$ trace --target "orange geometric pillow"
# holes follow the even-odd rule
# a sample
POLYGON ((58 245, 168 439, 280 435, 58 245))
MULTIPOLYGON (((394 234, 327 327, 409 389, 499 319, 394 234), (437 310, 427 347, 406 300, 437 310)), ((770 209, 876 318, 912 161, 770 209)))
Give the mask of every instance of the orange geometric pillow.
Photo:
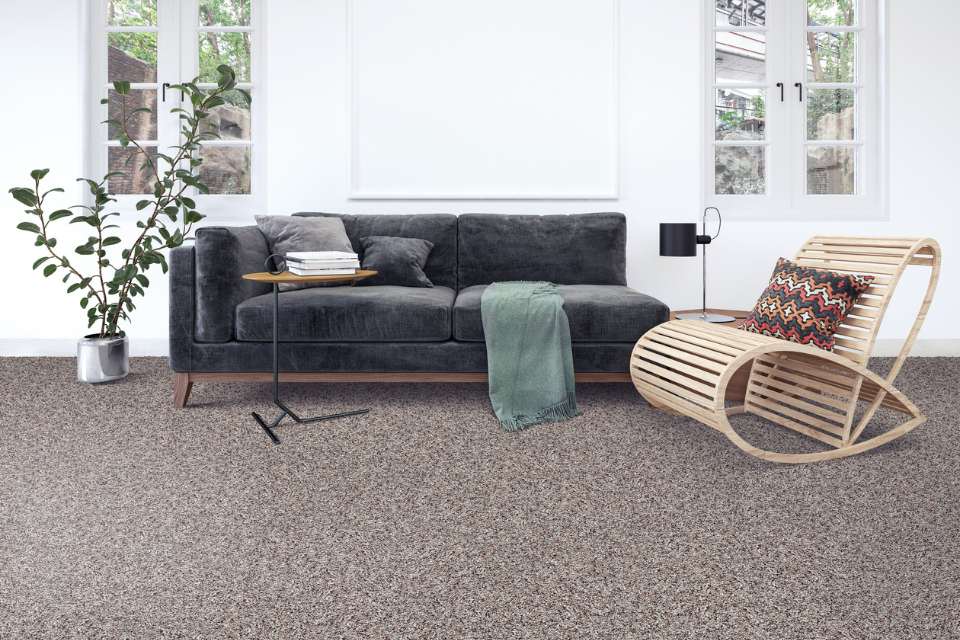
POLYGON ((779 338, 803 344, 811 344, 825 350, 832 351, 835 345, 834 334, 850 311, 859 295, 869 287, 875 277, 867 275, 844 274, 831 271, 800 266, 784 258, 780 258, 766 288, 741 328, 746 331, 779 338))

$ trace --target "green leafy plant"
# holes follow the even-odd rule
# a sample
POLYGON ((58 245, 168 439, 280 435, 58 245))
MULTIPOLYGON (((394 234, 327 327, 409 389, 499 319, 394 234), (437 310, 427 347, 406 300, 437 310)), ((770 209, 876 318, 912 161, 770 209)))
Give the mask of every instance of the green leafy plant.
POLYGON ((239 92, 249 101, 249 95, 237 87, 236 74, 228 65, 217 67, 219 77, 215 88, 204 90, 197 85, 198 79, 170 87, 180 91, 192 107, 170 109, 179 116, 181 141, 166 153, 149 154, 130 134, 131 121, 150 108, 129 109, 127 103, 131 83, 123 81, 113 83, 114 91, 121 96, 119 119, 107 119, 103 124, 117 129, 120 146, 131 149, 130 163, 143 159, 143 170, 148 171, 153 184, 152 197, 138 201, 135 208, 137 216, 135 239, 126 244, 118 234, 116 220, 121 213, 110 210, 117 201, 108 192, 109 181, 124 172, 111 172, 99 179, 79 178, 90 189, 90 203, 52 210, 48 202, 52 194, 64 192, 62 188, 43 189, 42 182, 50 170, 40 169, 31 172, 32 186, 11 188, 11 196, 27 207, 28 220, 18 223, 17 228, 34 236, 34 245, 46 253, 33 263, 33 270, 41 269, 46 278, 60 272, 68 294, 80 293, 79 305, 86 310, 89 328, 99 324, 98 335, 104 337, 119 335, 119 324, 130 319, 129 315, 136 307, 134 299, 143 296, 150 282, 145 272, 156 264, 166 273, 167 263, 162 251, 182 245, 196 223, 203 219, 188 191, 209 192, 198 175, 202 140, 220 137, 206 122, 212 109, 225 104, 224 93, 239 92), (92 234, 72 252, 81 257, 73 263, 59 247, 53 230, 57 223, 67 220, 72 224, 87 224, 92 234))

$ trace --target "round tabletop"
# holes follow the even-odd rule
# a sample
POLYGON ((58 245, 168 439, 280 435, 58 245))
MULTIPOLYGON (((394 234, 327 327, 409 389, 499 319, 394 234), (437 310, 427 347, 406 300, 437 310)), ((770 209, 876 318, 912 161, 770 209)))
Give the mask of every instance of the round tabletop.
POLYGON ((245 274, 241 277, 246 280, 267 283, 285 283, 289 284, 298 283, 308 283, 325 282, 329 283, 340 282, 352 282, 375 276, 379 272, 372 270, 358 270, 355 274, 333 275, 311 275, 301 276, 286 271, 276 274, 268 272, 258 272, 245 274))

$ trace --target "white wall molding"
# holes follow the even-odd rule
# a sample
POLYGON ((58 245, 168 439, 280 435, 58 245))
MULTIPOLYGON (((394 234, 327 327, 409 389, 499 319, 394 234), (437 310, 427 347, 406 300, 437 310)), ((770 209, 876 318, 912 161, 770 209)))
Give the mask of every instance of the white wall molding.
MULTIPOLYGON (((364 129, 361 125, 360 65, 362 36, 361 5, 365 0, 347 0, 347 101, 349 140, 347 157, 348 197, 352 200, 614 200, 620 197, 621 151, 621 103, 620 0, 607 0, 610 14, 609 24, 595 33, 588 32, 589 19, 598 13, 598 0, 564 0, 565 8, 553 2, 544 2, 544 14, 556 20, 564 8, 572 16, 574 5, 582 5, 583 19, 570 21, 583 31, 580 38, 557 43, 558 53, 568 51, 579 42, 594 42, 586 51, 608 49, 606 61, 597 64, 588 76, 609 77, 610 84, 603 93, 589 88, 575 92, 581 99, 559 99, 538 84, 549 83, 545 76, 529 77, 509 91, 496 92, 497 81, 505 81, 502 76, 470 77, 470 65, 464 64, 466 71, 451 68, 449 74, 435 73, 436 94, 425 98, 443 104, 443 96, 456 94, 457 88, 445 91, 446 83, 471 82, 487 89, 471 88, 469 105, 477 110, 475 114, 457 112, 461 120, 453 127, 448 114, 454 112, 432 103, 408 112, 408 120, 398 116, 398 122, 418 131, 416 135, 423 144, 401 144, 409 136, 394 136, 389 134, 406 126, 378 127, 375 148, 364 148, 364 129), (496 147, 499 130, 509 129, 503 121, 477 140, 468 136, 462 148, 451 142, 469 128, 495 121, 497 108, 505 99, 525 117, 517 122, 557 120, 563 122, 549 139, 570 139, 565 161, 558 160, 556 151, 541 151, 547 155, 541 159, 530 158, 525 167, 513 166, 506 159, 512 154, 520 157, 535 152, 531 147, 523 148, 524 132, 532 137, 545 132, 522 131, 514 137, 512 146, 496 147), (421 183, 408 188, 402 180, 378 185, 375 177, 370 184, 364 184, 362 179, 365 160, 378 167, 382 175, 412 164, 408 178, 417 182, 423 176, 430 176, 421 183), (585 144, 584 136, 573 136, 574 132, 596 126, 597 122, 609 124, 603 134, 586 136, 596 148, 597 155, 591 155, 590 144, 585 144), (532 102, 524 102, 523 89, 541 93, 536 113, 522 113, 522 108, 531 106, 532 102), (417 154, 418 147, 431 145, 461 152, 446 154, 417 154), (463 170, 457 175, 444 177, 443 167, 463 163, 463 170), (569 109, 571 114, 567 119, 555 117, 563 107, 569 109), (420 120, 418 129, 416 116, 425 114, 436 120, 420 120), (594 109, 593 116, 583 115, 584 109, 594 109), (399 146, 389 144, 394 137, 399 146), (547 167, 539 176, 536 170, 547 167), (523 186, 515 182, 527 179, 523 186), (494 162, 498 152, 503 154, 494 162)), ((376 101, 378 108, 371 110, 383 116, 416 99, 416 89, 409 91, 406 85, 402 91, 389 87, 368 94, 368 99, 376 101), (399 96, 391 108, 389 96, 399 96)), ((397 57, 407 47, 411 56, 416 57, 421 49, 429 49, 432 45, 430 33, 464 33, 453 24, 446 30, 437 30, 436 23, 426 25, 428 32, 422 37, 408 33, 399 46, 389 48, 390 56, 397 57)), ((516 24, 518 8, 508 1, 504 7, 503 24, 516 24)), ((507 39, 502 33, 500 39, 491 36, 484 44, 491 51, 503 55, 498 49, 506 46, 507 39)), ((526 49, 516 52, 513 59, 521 61, 528 55, 543 55, 544 50, 526 45, 526 49)), ((432 11, 428 5, 418 9, 439 23, 443 12, 432 11)), ((545 37, 551 29, 529 29, 526 38, 545 37)), ((442 60, 448 56, 432 55, 429 64, 453 64, 442 60)), ((470 50, 469 45, 458 42, 447 50, 470 50)), ((425 60, 417 57, 421 64, 405 66, 406 73, 412 74, 425 60)), ((396 19, 382 15, 381 30, 396 19)), ((560 64, 570 66, 568 60, 553 62, 559 74, 560 64)), ((389 82, 393 81, 392 75, 384 74, 378 79, 389 82)), ((497 9, 486 2, 484 11, 491 13, 497 9)), ((376 42, 387 39, 382 31, 376 42)), ((449 0, 438 0, 440 6, 449 4, 449 0)), ((407 81, 408 85, 424 84, 407 81)), ((377 69, 377 64, 367 67, 377 69)))

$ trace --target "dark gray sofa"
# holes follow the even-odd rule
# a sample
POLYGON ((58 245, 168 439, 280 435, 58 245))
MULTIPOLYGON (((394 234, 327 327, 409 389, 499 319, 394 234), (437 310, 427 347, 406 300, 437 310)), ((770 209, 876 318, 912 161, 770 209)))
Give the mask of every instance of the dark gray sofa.
MULTIPOLYGON (((625 269, 626 219, 621 213, 537 216, 482 214, 348 215, 321 213, 297 213, 304 216, 340 216, 355 250, 362 236, 379 235, 423 238, 435 244, 424 270, 434 285, 431 289, 388 286, 339 286, 305 289, 281 293, 279 322, 280 370, 297 380, 357 380, 465 381, 485 379, 486 356, 480 312, 481 293, 491 282, 513 280, 545 280, 558 283, 570 324, 575 369, 579 380, 628 381, 629 354, 638 338, 651 327, 668 320, 669 310, 662 302, 626 287, 625 269)), ((174 402, 183 407, 194 380, 267 380, 271 369, 272 299, 270 286, 241 280, 244 273, 262 271, 269 252, 267 242, 256 226, 244 227, 204 227, 197 231, 195 244, 174 249, 170 257, 170 366, 176 373, 174 402)))

